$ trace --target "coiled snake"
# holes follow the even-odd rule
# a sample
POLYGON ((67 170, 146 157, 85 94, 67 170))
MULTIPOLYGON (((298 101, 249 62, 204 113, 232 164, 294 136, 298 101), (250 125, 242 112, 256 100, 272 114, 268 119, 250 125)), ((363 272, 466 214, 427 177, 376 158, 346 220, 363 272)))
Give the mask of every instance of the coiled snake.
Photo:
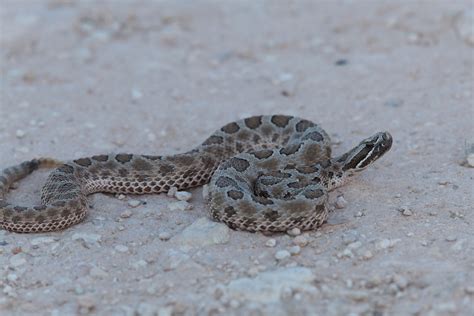
POLYGON ((343 184, 347 178, 366 167, 379 158, 391 148, 392 138, 388 132, 380 132, 364 140, 348 152, 338 157, 331 158, 330 138, 324 130, 311 121, 286 115, 267 116, 254 116, 227 124, 214 133, 195 149, 181 154, 166 156, 137 155, 124 153, 92 156, 63 163, 47 158, 34 159, 3 170, 0 174, 0 227, 13 232, 43 232, 63 229, 84 219, 87 213, 87 195, 97 192, 140 194, 167 192, 172 187, 185 189, 209 183, 209 211, 212 218, 225 223, 232 228, 250 231, 285 231, 296 227, 305 230, 318 228, 328 217, 327 192, 343 184), (49 176, 42 190, 41 205, 27 207, 12 205, 4 200, 11 184, 42 167, 56 167, 49 176))

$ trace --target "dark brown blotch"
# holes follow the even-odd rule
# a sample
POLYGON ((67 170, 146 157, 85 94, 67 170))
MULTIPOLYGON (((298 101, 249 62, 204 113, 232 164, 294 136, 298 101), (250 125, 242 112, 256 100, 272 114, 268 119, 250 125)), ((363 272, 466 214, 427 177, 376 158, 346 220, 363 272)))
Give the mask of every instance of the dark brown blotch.
POLYGON ((271 117, 271 122, 275 125, 282 128, 287 126, 292 117, 291 116, 279 115, 275 115, 271 117))
POLYGON ((273 150, 267 149, 263 150, 260 150, 253 153, 254 156, 259 159, 264 159, 268 158, 273 155, 273 150))
POLYGON ((154 161, 159 160, 163 157, 161 156, 146 155, 142 155, 143 158, 154 161))
POLYGON ((137 158, 132 162, 132 166, 135 170, 140 171, 148 171, 152 169, 152 165, 148 162, 143 159, 137 158))
POLYGON ((318 142, 323 140, 323 138, 322 134, 316 131, 313 131, 303 137, 303 140, 307 140, 310 139, 318 142))
POLYGON ((206 145, 221 144, 224 142, 224 138, 221 136, 212 135, 203 142, 203 145, 208 146, 206 145))
POLYGON ((222 188, 230 186, 238 187, 237 183, 232 179, 228 177, 224 176, 222 176, 217 179, 215 185, 221 188, 222 188))
POLYGON ((229 206, 228 206, 224 209, 224 214, 225 212, 226 216, 230 218, 230 217, 234 216, 237 212, 234 208, 235 207, 229 206))
POLYGON ((315 124, 307 120, 302 120, 298 122, 295 127, 297 132, 303 132, 307 130, 310 127, 314 126, 315 124))
POLYGON ((116 161, 120 162, 121 163, 126 163, 131 161, 133 157, 133 155, 131 154, 117 154, 115 157, 116 161))
POLYGON ((56 170, 63 172, 63 173, 72 174, 74 173, 74 167, 70 165, 66 164, 65 164, 61 166, 56 170))
POLYGON ((278 220, 280 216, 278 212, 279 211, 269 209, 262 214, 264 214, 264 218, 272 222, 274 222, 278 220))
POLYGON ((235 157, 229 160, 232 167, 236 170, 240 172, 242 172, 246 170, 250 165, 250 163, 246 160, 241 158, 235 157))
POLYGON ((174 171, 175 170, 174 166, 170 165, 164 165, 160 166, 159 170, 161 174, 165 175, 169 173, 174 171))
POLYGON ((129 171, 125 168, 120 168, 118 171, 119 176, 123 177, 127 177, 129 175, 129 171))
POLYGON ((255 117, 251 117, 244 120, 245 125, 249 128, 251 129, 255 129, 259 127, 262 123, 262 117, 260 116, 253 116, 255 117))
POLYGON ((236 133, 240 128, 238 124, 234 122, 230 123, 221 128, 222 131, 226 133, 231 134, 236 133))
POLYGON ((91 159, 87 158, 79 158, 81 159, 77 159, 73 161, 75 163, 80 166, 85 167, 87 167, 91 165, 92 163, 91 159))
POLYGON ((252 199, 256 202, 263 205, 271 205, 275 203, 271 200, 267 198, 260 196, 256 196, 252 195, 252 199))
POLYGON ((295 153, 300 149, 301 145, 301 143, 296 143, 298 144, 292 144, 285 147, 280 150, 280 154, 289 155, 291 155, 295 153))
POLYGON ((306 189, 303 194, 306 198, 311 199, 316 199, 324 195, 324 194, 323 190, 319 189, 306 189))
POLYGON ((229 190, 227 193, 228 196, 233 199, 236 200, 242 199, 244 195, 241 191, 233 190, 229 190))
POLYGON ((299 172, 304 174, 308 174, 317 172, 319 169, 314 165, 309 165, 307 166, 299 166, 295 169, 299 172))
POLYGON ((91 159, 96 161, 103 162, 107 161, 109 157, 108 155, 95 155, 91 157, 91 159))

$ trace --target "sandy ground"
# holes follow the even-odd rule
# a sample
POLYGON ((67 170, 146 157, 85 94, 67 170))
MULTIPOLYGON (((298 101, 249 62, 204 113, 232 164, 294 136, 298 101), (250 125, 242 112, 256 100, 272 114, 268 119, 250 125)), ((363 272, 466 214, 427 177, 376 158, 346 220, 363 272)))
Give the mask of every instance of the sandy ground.
MULTIPOLYGON (((337 155, 378 130, 390 130, 395 141, 391 152, 348 185, 331 193, 331 203, 344 198, 321 229, 295 237, 285 234, 270 236, 229 230, 225 225, 208 221, 201 187, 191 191, 193 210, 174 210, 176 199, 163 195, 119 198, 98 193, 90 198, 93 208, 85 222, 61 232, 23 236, 0 230, 0 310, 2 315, 199 315, 472 315, 474 291, 473 169, 463 164, 466 147, 474 140, 473 85, 473 4, 469 1, 202 1, 109 1, 99 2, 3 0, 1 4, 1 38, 0 166, 4 167, 33 157, 50 156, 65 160, 98 153, 121 152, 168 154, 190 149, 227 122, 255 114, 283 113, 308 118, 321 124, 332 136, 337 155)), ((46 172, 39 172, 23 181, 8 198, 22 204, 37 203, 46 172)))

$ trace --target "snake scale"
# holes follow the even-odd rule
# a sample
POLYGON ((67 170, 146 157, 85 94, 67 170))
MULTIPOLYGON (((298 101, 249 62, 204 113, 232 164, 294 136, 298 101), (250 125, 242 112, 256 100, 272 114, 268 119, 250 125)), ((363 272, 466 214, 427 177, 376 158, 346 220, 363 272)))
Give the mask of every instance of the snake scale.
POLYGON ((265 116, 255 116, 229 123, 218 130, 196 148, 184 153, 167 156, 140 155, 123 153, 91 156, 63 163, 47 158, 34 159, 5 169, 0 173, 0 227, 13 232, 44 232, 64 229, 83 220, 88 212, 87 195, 97 192, 140 194, 167 192, 172 187, 185 189, 209 183, 209 210, 211 218, 222 222, 235 229, 250 231, 275 232, 298 228, 304 230, 315 229, 328 218, 328 192, 344 183, 349 177, 365 168, 379 158, 391 148, 392 138, 388 132, 380 132, 360 142, 357 146, 340 156, 331 158, 330 138, 323 129, 311 121, 286 115, 269 115, 265 116), (25 206, 12 205, 4 199, 11 185, 39 168, 54 168, 42 189, 41 205, 25 206))

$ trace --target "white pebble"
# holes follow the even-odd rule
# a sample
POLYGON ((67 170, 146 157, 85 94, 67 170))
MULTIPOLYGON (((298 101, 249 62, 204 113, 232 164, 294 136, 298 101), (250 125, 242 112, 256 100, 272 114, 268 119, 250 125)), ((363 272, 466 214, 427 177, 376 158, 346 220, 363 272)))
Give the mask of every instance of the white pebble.
POLYGON ((132 215, 133 214, 132 211, 128 210, 125 211, 120 214, 121 219, 122 218, 130 218, 132 215))
POLYGON ((191 199, 192 195, 190 192, 184 191, 178 191, 173 195, 180 201, 189 201, 191 199))
POLYGON ((270 239, 269 238, 265 244, 267 247, 275 247, 277 243, 275 239, 271 238, 270 239))
POLYGON ((296 245, 291 247, 287 250, 289 251, 291 255, 298 255, 301 251, 301 250, 300 246, 296 245))
POLYGON ((137 88, 133 88, 131 92, 131 96, 133 100, 138 100, 142 98, 143 97, 143 93, 139 90, 137 88))
POLYGON ((17 281, 18 277, 18 275, 13 273, 11 273, 7 275, 7 279, 9 282, 13 282, 17 281))
POLYGON ((113 248, 117 251, 123 253, 128 252, 129 248, 127 246, 123 245, 117 245, 113 248))
POLYGON ((447 236, 445 240, 449 242, 453 242, 457 240, 457 237, 455 236, 447 236))
POLYGON ((369 250, 368 250, 363 254, 362 258, 365 260, 368 260, 374 257, 373 256, 373 255, 371 251, 369 250))
POLYGON ((377 246, 380 250, 381 249, 393 248, 397 243, 401 241, 401 239, 383 239, 377 243, 377 246))
POLYGON ((335 203, 335 207, 338 209, 342 209, 346 207, 348 203, 347 202, 342 195, 340 196, 338 196, 335 203))
POLYGON ((101 239, 101 235, 92 233, 86 234, 88 233, 76 233, 72 235, 72 240, 82 240, 87 243, 93 244, 99 242, 101 239))
POLYGON ((207 200, 209 197, 209 187, 207 184, 203 186, 202 192, 202 196, 204 200, 207 200))
POLYGON ((287 231, 287 234, 291 236, 296 236, 301 235, 301 231, 300 229, 295 227, 296 228, 293 228, 287 231))
POLYGON ((408 280, 403 276, 396 274, 393 278, 394 283, 397 285, 400 290, 404 290, 408 285, 408 280))
POLYGON ((9 260, 11 266, 14 267, 18 267, 26 263, 28 261, 24 258, 24 254, 20 253, 19 254, 13 255, 9 260))
POLYGON ((165 241, 170 239, 171 238, 171 234, 168 232, 161 232, 158 237, 160 238, 158 239, 165 241))
POLYGON ((167 193, 167 196, 172 197, 174 197, 177 192, 178 192, 178 188, 173 186, 172 188, 171 186, 167 193))
POLYGON ((21 139, 22 138, 26 136, 26 132, 24 130, 18 129, 16 132, 16 137, 21 139))
POLYGON ((414 214, 413 213, 408 207, 404 206, 405 207, 401 207, 399 210, 402 214, 402 215, 406 216, 410 216, 414 214))
POLYGON ((124 200, 126 197, 127 196, 123 194, 119 194, 117 197, 117 199, 122 200, 124 200))
POLYGON ((107 272, 95 266, 91 268, 89 272, 89 275, 95 278, 102 278, 108 276, 107 272))
POLYGON ((302 247, 306 246, 309 242, 308 237, 304 235, 299 235, 301 236, 297 236, 292 240, 293 244, 297 245, 301 247, 302 247))
POLYGON ((359 211, 353 216, 356 217, 361 217, 365 216, 365 213, 361 211, 359 211))
POLYGON ((128 205, 133 208, 137 207, 142 204, 142 202, 138 200, 133 199, 128 201, 128 205))
POLYGON ((275 255, 275 259, 279 260, 280 261, 285 259, 291 257, 291 253, 289 251, 285 250, 279 250, 281 251, 277 251, 275 255))
POLYGON ((51 237, 38 237, 33 239, 29 242, 34 246, 37 246, 41 244, 47 244, 55 242, 55 239, 51 237))
POLYGON ((193 209, 193 205, 185 201, 179 201, 175 202, 172 202, 168 204, 168 207, 170 211, 175 211, 177 210, 182 211, 189 210, 193 209))

